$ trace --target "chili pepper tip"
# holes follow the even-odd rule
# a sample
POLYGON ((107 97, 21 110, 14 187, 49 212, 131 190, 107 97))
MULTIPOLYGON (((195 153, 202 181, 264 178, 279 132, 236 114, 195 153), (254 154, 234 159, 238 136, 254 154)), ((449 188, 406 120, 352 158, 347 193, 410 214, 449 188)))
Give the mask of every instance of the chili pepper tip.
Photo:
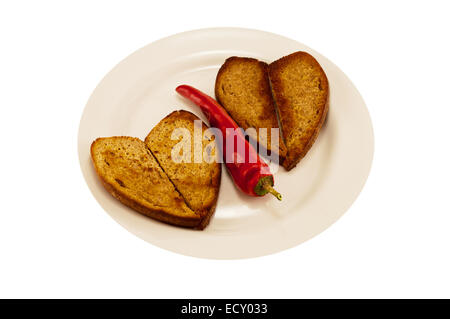
POLYGON ((268 184, 266 184, 263 186, 265 190, 273 195, 280 201, 282 200, 282 195, 278 192, 271 186, 268 184))

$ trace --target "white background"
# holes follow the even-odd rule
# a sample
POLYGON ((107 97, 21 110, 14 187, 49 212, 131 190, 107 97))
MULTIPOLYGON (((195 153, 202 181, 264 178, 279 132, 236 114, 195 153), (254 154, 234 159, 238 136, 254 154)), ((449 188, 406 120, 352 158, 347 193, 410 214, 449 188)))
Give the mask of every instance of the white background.
POLYGON ((164 1, 113 1, 41 2, 3 1, 0 5, 0 131, 2 138, 0 192, 0 297, 145 297, 149 298, 244 297, 388 297, 450 297, 450 164, 449 139, 450 9, 445 1, 402 2, 324 1, 164 1), (372 170, 364 190, 351 208, 337 223, 315 238, 295 248, 267 257, 233 261, 213 261, 181 256, 155 247, 130 234, 108 216, 94 199, 83 180, 77 157, 77 129, 85 103, 98 82, 118 62, 137 49, 159 38, 191 29, 221 26, 246 27, 273 32, 298 40, 324 55, 340 67, 353 81, 366 101, 373 121, 375 136, 375 156, 372 170))

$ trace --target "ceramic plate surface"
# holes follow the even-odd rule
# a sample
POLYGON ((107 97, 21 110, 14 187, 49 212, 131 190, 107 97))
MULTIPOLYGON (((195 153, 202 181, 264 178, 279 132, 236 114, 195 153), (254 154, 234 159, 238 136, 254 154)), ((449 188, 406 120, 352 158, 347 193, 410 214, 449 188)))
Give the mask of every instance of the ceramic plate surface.
POLYGON ((130 232, 152 244, 177 253, 204 258, 225 259, 247 258, 271 254, 298 245, 323 231, 343 215, 355 200, 363 187, 370 170, 373 154, 374 141, 371 121, 363 99, 346 75, 328 59, 299 42, 274 34, 255 30, 232 28, 216 28, 191 31, 168 37, 150 44, 127 57, 105 76, 91 96, 85 108, 79 128, 78 149, 82 172, 93 195, 108 214, 130 232), (203 232, 171 226, 144 216, 123 205, 106 192, 95 173, 90 157, 90 144, 98 137, 125 135, 144 139, 148 132, 164 117, 174 110, 183 109, 191 111, 208 123, 198 108, 177 95, 174 89, 181 84, 189 84, 213 96, 215 78, 218 70, 226 58, 233 56, 247 56, 270 62, 288 54, 300 50, 308 52, 314 56, 322 66, 328 77, 330 89, 328 117, 317 140, 305 158, 290 173, 281 168, 275 173, 276 189, 284 195, 281 203, 269 194, 262 198, 253 198, 240 193, 234 186, 223 165, 221 188, 216 212, 209 226, 203 232))

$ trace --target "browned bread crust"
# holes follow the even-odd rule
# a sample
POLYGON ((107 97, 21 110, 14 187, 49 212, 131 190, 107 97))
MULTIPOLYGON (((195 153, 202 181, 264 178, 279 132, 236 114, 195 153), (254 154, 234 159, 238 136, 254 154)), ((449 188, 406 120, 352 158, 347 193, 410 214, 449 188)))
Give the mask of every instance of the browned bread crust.
POLYGON ((167 176, 162 170, 153 156, 141 140, 132 137, 116 136, 118 137, 98 138, 91 144, 91 155, 95 169, 106 190, 125 205, 145 215, 170 224, 186 227, 198 227, 202 222, 201 216, 191 210, 169 180, 167 176))
POLYGON ((285 143, 287 147, 287 154, 282 164, 287 170, 292 169, 306 154, 313 144, 317 137, 328 112, 328 97, 329 87, 327 78, 325 73, 318 62, 309 54, 305 52, 295 52, 274 62, 269 65, 269 76, 272 88, 273 95, 279 115, 281 127, 285 143))
MULTIPOLYGON (((162 168, 191 209, 202 217, 202 221, 197 228, 202 229, 208 225, 209 221, 215 210, 219 192, 221 176, 221 164, 214 160, 212 163, 208 163, 202 159, 198 164, 194 160, 194 121, 197 120, 202 124, 198 128, 202 135, 208 128, 197 116, 187 111, 181 110, 179 111, 174 111, 159 122, 146 137, 145 142, 147 146, 153 154, 162 168), (172 150, 175 145, 180 142, 181 137, 177 140, 172 140, 171 136, 175 128, 185 128, 190 132, 191 142, 190 162, 185 162, 177 163, 172 160, 172 150)), ((203 154, 207 145, 213 143, 212 140, 202 139, 201 152, 203 154)))
POLYGON ((273 100, 268 75, 268 64, 253 58, 237 57, 229 57, 221 67, 217 75, 215 85, 215 95, 217 100, 227 111, 237 124, 245 130, 249 128, 255 128, 258 136, 251 136, 258 141, 260 145, 267 148, 267 150, 274 150, 279 149, 278 154, 282 159, 286 154, 286 147, 281 137, 281 131, 279 141, 271 146, 271 128, 279 128, 276 111, 273 100), (267 128, 267 138, 259 135, 259 128, 267 128))

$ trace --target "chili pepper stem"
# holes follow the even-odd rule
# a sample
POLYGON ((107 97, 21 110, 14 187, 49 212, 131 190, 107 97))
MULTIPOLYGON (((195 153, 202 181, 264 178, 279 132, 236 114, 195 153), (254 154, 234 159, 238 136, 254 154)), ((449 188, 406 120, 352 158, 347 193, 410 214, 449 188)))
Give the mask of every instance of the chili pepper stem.
POLYGON ((278 192, 271 186, 268 184, 266 182, 263 186, 263 187, 265 190, 273 195, 280 201, 282 200, 282 195, 278 192))

